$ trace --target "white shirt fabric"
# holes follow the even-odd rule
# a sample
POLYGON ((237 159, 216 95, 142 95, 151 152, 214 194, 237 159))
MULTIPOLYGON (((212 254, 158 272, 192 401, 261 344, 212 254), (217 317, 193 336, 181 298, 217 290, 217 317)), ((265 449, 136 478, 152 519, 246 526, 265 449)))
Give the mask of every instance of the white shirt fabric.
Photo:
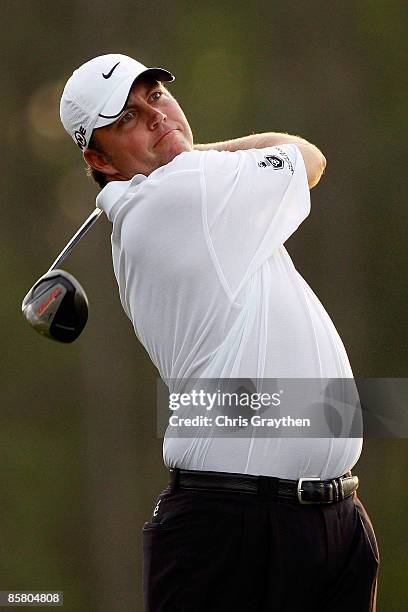
MULTIPOLYGON (((103 209, 112 223, 112 257, 122 305, 133 324, 134 330, 164 380, 236 378, 353 378, 345 348, 329 316, 315 294, 295 268, 284 244, 310 212, 310 196, 304 162, 300 151, 294 144, 235 152, 197 151, 183 153, 148 176, 138 175, 128 182, 110 182, 97 197, 97 206, 103 209)), ((223 438, 211 437, 179 438, 166 435, 162 453, 168 467, 265 475, 294 479, 305 477, 335 478, 351 469, 358 459, 362 448, 362 438, 223 438)))

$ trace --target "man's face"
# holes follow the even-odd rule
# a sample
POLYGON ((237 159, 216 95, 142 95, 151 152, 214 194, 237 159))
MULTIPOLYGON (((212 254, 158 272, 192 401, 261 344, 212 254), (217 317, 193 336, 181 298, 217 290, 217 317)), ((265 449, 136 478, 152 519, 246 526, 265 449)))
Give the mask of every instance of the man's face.
POLYGON ((193 150, 193 135, 188 122, 180 106, 162 84, 155 81, 137 81, 132 88, 126 107, 114 124, 94 130, 94 136, 103 154, 95 157, 91 149, 85 152, 85 158, 90 165, 107 174, 110 180, 128 180, 136 174, 148 175, 157 168, 171 162, 179 153, 193 150))

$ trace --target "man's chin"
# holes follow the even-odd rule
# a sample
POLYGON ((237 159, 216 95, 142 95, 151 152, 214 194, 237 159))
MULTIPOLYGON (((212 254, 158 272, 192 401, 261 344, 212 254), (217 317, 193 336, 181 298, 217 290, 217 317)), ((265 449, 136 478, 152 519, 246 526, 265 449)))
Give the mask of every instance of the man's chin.
POLYGON ((166 156, 167 161, 164 163, 166 164, 171 162, 177 156, 182 153, 187 152, 192 150, 192 147, 190 147, 186 144, 182 143, 175 143, 169 150, 167 155, 166 156))

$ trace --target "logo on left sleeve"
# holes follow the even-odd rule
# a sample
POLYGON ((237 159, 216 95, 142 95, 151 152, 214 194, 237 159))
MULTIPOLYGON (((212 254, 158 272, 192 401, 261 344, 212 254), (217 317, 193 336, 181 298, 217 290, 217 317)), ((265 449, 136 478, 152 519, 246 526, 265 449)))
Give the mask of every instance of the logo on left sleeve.
POLYGON ((258 166, 262 168, 265 168, 271 166, 274 168, 272 169, 278 170, 283 169, 284 165, 284 163, 283 159, 275 155, 269 155, 265 156, 263 161, 258 162, 258 166))

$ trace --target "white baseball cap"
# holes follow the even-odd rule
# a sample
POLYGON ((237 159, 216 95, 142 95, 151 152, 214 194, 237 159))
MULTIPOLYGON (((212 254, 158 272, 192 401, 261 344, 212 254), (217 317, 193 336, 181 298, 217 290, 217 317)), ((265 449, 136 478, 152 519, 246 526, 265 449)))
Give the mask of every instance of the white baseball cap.
POLYGON ((132 85, 137 78, 143 75, 150 75, 160 81, 173 81, 175 77, 169 72, 161 68, 148 68, 139 62, 127 56, 120 54, 106 54, 92 59, 76 69, 66 83, 60 102, 60 115, 63 126, 81 150, 86 149, 94 129, 111 124, 120 116, 127 102, 132 85))

